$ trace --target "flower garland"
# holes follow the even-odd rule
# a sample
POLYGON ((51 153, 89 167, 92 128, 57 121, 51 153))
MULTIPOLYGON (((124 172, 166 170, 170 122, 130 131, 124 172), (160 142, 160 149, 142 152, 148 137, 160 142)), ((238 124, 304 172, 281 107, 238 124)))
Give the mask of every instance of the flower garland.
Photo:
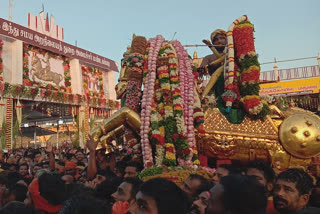
POLYGON ((245 15, 239 18, 232 23, 227 32, 228 50, 228 56, 226 60, 226 71, 227 79, 225 87, 226 90, 222 96, 226 104, 227 112, 230 110, 235 101, 240 100, 249 116, 256 118, 263 118, 269 112, 266 103, 260 101, 259 94, 259 87, 260 65, 257 58, 257 54, 255 52, 253 32, 253 25, 249 22, 248 17, 245 15), (238 61, 235 64, 235 54, 238 61), (238 78, 241 81, 238 83, 238 78), (239 64, 239 69, 237 64, 237 63, 239 64))
MULTIPOLYGON (((37 86, 36 87, 17 84, 11 84, 6 82, 0 81, 0 96, 6 96, 14 98, 21 98, 34 100, 37 97, 51 101, 62 103, 66 103, 78 105, 85 104, 85 95, 66 93, 68 92, 59 91, 55 90, 53 86, 49 85, 45 88, 37 86)), ((108 107, 114 110, 118 110, 120 105, 118 101, 109 100, 103 99, 96 99, 96 103, 92 102, 88 104, 92 107, 108 107)))
POLYGON ((165 155, 163 161, 164 164, 169 165, 176 165, 176 160, 174 142, 173 136, 177 130, 174 118, 172 97, 171 90, 173 91, 173 88, 171 88, 170 80, 169 67, 170 69, 169 61, 170 49, 171 49, 168 42, 164 42, 159 50, 159 54, 157 66, 158 67, 157 71, 157 75, 159 79, 159 85, 161 90, 159 90, 159 96, 154 97, 157 99, 159 105, 163 110, 159 111, 163 119, 163 120, 159 121, 163 125, 160 127, 164 129, 163 134, 165 135, 159 135, 165 139, 165 155))
MULTIPOLYGON (((159 79, 156 79, 155 86, 155 93, 152 104, 151 109, 151 116, 150 121, 151 129, 151 133, 149 133, 150 137, 150 142, 154 145, 156 146, 155 163, 158 166, 162 165, 164 157, 165 151, 164 147, 165 145, 165 134, 164 113, 164 106, 163 102, 160 101, 162 95, 160 86, 159 85, 159 79)), ((159 73, 159 68, 158 71, 159 73)))
POLYGON ((69 58, 59 55, 57 55, 53 53, 40 48, 37 48, 33 46, 24 43, 23 46, 23 84, 26 86, 39 86, 43 88, 44 88, 51 84, 45 84, 34 81, 31 81, 29 75, 29 66, 28 68, 29 62, 29 51, 31 51, 36 54, 41 54, 44 56, 45 54, 49 54, 51 58, 53 58, 63 60, 64 76, 65 86, 61 86, 57 87, 52 86, 54 90, 64 91, 70 93, 71 93, 71 84, 70 79, 71 81, 70 68, 70 62, 69 58))
POLYGON ((154 93, 154 89, 156 76, 156 64, 157 56, 164 38, 159 35, 155 38, 150 40, 150 45, 148 58, 145 60, 148 60, 148 66, 147 64, 148 73, 145 80, 145 85, 143 93, 142 101, 141 120, 141 127, 140 131, 142 151, 143 157, 144 166, 149 167, 153 165, 152 151, 148 136, 150 124, 151 110, 151 106, 154 93))
POLYGON ((227 109, 225 110, 228 112, 230 111, 232 106, 235 101, 240 99, 239 89, 237 83, 237 66, 235 62, 235 53, 233 37, 233 31, 234 27, 242 21, 244 21, 248 20, 247 16, 245 15, 239 18, 232 23, 229 28, 227 34, 227 41, 228 45, 226 63, 225 70, 226 68, 225 73, 227 80, 225 84, 225 88, 226 90, 222 95, 222 97, 226 104, 227 109))
POLYGON ((102 98, 104 97, 103 84, 102 72, 97 68, 91 67, 84 65, 81 66, 81 67, 83 79, 83 84, 84 92, 87 97, 97 97, 102 98), (89 90, 89 72, 94 78, 98 78, 98 91, 95 91, 89 90))
POLYGON ((259 94, 260 86, 259 88, 260 66, 257 55, 255 52, 253 32, 254 30, 253 25, 247 20, 249 19, 244 19, 234 27, 234 32, 233 30, 234 38, 234 44, 236 51, 237 49, 236 55, 239 60, 240 76, 240 85, 241 101, 247 113, 252 117, 257 119, 260 118, 264 118, 268 113, 269 109, 266 102, 260 99, 259 94))
POLYGON ((0 81, 3 81, 2 72, 3 74, 3 65, 2 54, 3 46, 3 42, 0 38, 0 81))
MULTIPOLYGON (((187 129, 187 137, 189 148, 189 155, 187 161, 180 160, 179 163, 182 165, 192 165, 192 161, 198 164, 197 156, 193 157, 193 156, 198 154, 195 140, 194 131, 194 121, 193 117, 194 111, 194 105, 195 101, 194 94, 194 78, 192 66, 188 54, 181 44, 181 43, 177 41, 173 41, 172 44, 176 51, 178 56, 179 62, 179 77, 180 81, 181 95, 183 106, 183 113, 184 117, 185 125, 187 129)), ((185 148, 185 153, 188 152, 185 148)))

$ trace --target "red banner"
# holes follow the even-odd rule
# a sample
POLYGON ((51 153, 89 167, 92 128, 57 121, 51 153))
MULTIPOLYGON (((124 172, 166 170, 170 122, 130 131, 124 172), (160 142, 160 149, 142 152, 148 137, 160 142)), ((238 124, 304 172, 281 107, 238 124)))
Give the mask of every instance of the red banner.
POLYGON ((78 59, 84 62, 97 67, 107 70, 118 71, 115 61, 109 59, 93 53, 77 47, 71 45, 55 39, 27 28, 4 19, 0 18, 0 34, 8 37, 13 38, 38 47, 58 54, 72 58, 78 59))

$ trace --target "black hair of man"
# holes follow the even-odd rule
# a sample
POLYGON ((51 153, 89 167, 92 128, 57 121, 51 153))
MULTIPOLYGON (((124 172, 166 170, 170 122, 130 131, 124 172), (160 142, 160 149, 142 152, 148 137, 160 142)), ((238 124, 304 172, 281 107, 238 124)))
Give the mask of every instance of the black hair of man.
POLYGON ((311 177, 311 176, 301 169, 294 168, 290 168, 285 171, 282 172, 278 175, 277 180, 282 180, 294 183, 296 184, 296 187, 300 195, 307 194, 308 194, 311 192, 313 185, 313 180, 311 177))
POLYGON ((41 163, 41 167, 43 167, 45 165, 49 165, 49 161, 42 161, 41 163))
POLYGON ((132 185, 131 194, 132 198, 136 198, 135 197, 140 187, 143 183, 144 182, 139 179, 135 177, 127 177, 129 178, 125 178, 122 183, 124 182, 128 183, 132 185))
POLYGON ((6 186, 9 188, 11 187, 20 180, 22 180, 22 176, 17 172, 10 172, 9 174, 8 172, 7 178, 8 178, 6 186))
POLYGON ((26 166, 27 169, 29 169, 29 168, 28 164, 24 163, 23 163, 19 165, 19 171, 21 167, 22 166, 26 166))
POLYGON ((219 164, 219 168, 223 168, 229 171, 229 175, 237 174, 241 174, 241 172, 240 168, 232 164, 221 164, 220 166, 219 164))
POLYGON ((222 194, 222 203, 224 208, 228 210, 230 214, 265 214, 267 205, 267 196, 265 192, 265 187, 261 184, 254 178, 249 176, 235 175, 229 175, 221 178, 220 183, 223 187, 224 190, 222 194))
POLYGON ((0 209, 0 214, 33 214, 35 213, 32 208, 25 206, 26 205, 22 202, 16 201, 12 201, 8 203, 4 206, 4 207, 0 209))
POLYGON ((65 166, 65 162, 63 161, 58 161, 57 164, 61 166, 65 166))
POLYGON ((127 167, 135 167, 137 172, 140 172, 142 169, 141 163, 140 165, 139 163, 134 161, 131 161, 127 163, 126 166, 127 167))
POLYGON ((213 182, 209 182, 206 184, 202 185, 201 184, 199 188, 197 188, 196 193, 197 195, 201 194, 201 193, 206 191, 210 191, 210 189, 214 187, 215 184, 213 182))
POLYGON ((206 189, 208 187, 209 183, 209 181, 202 176, 197 174, 190 174, 188 178, 191 180, 192 180, 196 179, 200 181, 200 185, 199 186, 196 190, 194 195, 193 196, 195 197, 199 195, 202 191, 202 189, 206 189))
POLYGON ((317 178, 317 180, 316 184, 313 189, 308 204, 309 206, 316 207, 320 208, 320 191, 316 191, 318 190, 316 189, 320 187, 320 178, 317 178))
POLYGON ((68 199, 76 195, 87 195, 94 196, 96 195, 96 191, 93 189, 82 184, 74 183, 70 183, 72 184, 68 184, 64 185, 66 186, 67 197, 68 199))
POLYGON ((108 178, 104 181, 98 185, 97 184, 96 191, 96 197, 107 202, 107 203, 114 202, 114 198, 110 195, 113 195, 111 194, 117 191, 117 187, 122 183, 122 179, 117 177, 110 179, 108 179, 108 178))
POLYGON ((111 210, 107 208, 106 204, 104 202, 89 195, 75 195, 65 202, 63 206, 59 212, 59 214, 107 214, 111 214, 111 210))
POLYGON ((37 154, 40 154, 41 156, 41 152, 38 150, 34 150, 32 154, 33 160, 37 154))
POLYGON ((25 185, 16 183, 17 184, 15 184, 10 187, 9 186, 8 193, 5 195, 8 197, 12 195, 14 195, 15 201, 25 202, 24 201, 26 198, 26 194, 27 196, 28 189, 25 185))
POLYGON ((18 164, 9 164, 8 168, 14 167, 16 171, 17 169, 18 171, 18 164))
POLYGON ((40 195, 46 199, 50 204, 55 205, 59 205, 63 203, 65 201, 66 197, 66 189, 64 181, 62 180, 60 175, 57 174, 45 173, 38 178, 39 188, 40 195))
POLYGON ((80 161, 78 161, 77 164, 77 166, 81 166, 85 167, 85 163, 84 163, 80 161))
POLYGON ((101 175, 107 178, 112 178, 116 177, 115 173, 111 170, 109 166, 104 170, 100 169, 98 169, 97 174, 100 175, 101 175))
POLYGON ((0 185, 6 185, 8 181, 7 175, 7 171, 3 171, 5 172, 1 172, 0 175, 0 185))
POLYGON ((263 172, 265 178, 268 183, 274 183, 276 178, 275 172, 274 171, 271 167, 271 166, 267 164, 267 163, 262 160, 255 160, 247 163, 246 168, 247 169, 251 168, 259 170, 263 172))
POLYGON ((126 169, 127 163, 125 161, 121 160, 121 161, 116 162, 115 168, 120 172, 121 172, 122 175, 124 175, 125 167, 126 169))
POLYGON ((163 178, 154 178, 156 179, 151 179, 144 183, 141 187, 139 191, 143 194, 153 198, 155 200, 158 210, 158 214, 183 214, 187 213, 188 205, 188 199, 186 194, 173 182, 163 178))

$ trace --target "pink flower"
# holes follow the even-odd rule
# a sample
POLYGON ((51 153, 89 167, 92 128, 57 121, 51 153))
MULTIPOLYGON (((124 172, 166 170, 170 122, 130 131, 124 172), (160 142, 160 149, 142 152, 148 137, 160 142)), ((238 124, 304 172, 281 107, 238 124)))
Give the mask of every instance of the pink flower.
POLYGON ((133 62, 138 62, 140 60, 136 57, 134 57, 130 60, 133 62))

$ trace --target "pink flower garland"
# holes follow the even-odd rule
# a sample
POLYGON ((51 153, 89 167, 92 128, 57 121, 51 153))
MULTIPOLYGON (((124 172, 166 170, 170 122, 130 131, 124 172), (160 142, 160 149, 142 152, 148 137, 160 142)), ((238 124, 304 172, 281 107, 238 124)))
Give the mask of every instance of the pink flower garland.
POLYGON ((155 38, 150 40, 150 46, 148 58, 148 69, 149 71, 147 75, 142 99, 141 122, 141 130, 140 128, 141 142, 142 150, 144 166, 147 167, 151 167, 153 164, 152 151, 148 136, 149 126, 150 128, 151 107, 154 91, 156 75, 156 65, 158 53, 162 44, 165 40, 160 34, 155 38))
POLYGON ((194 127, 193 122, 194 122, 193 115, 195 98, 194 97, 194 77, 191 62, 188 56, 188 54, 179 41, 173 41, 172 43, 177 53, 179 60, 179 77, 180 81, 181 95, 183 102, 183 110, 185 122, 187 129, 187 137, 190 151, 190 155, 187 161, 179 160, 179 163, 183 165, 192 165, 193 149, 197 148, 195 144, 194 127))

